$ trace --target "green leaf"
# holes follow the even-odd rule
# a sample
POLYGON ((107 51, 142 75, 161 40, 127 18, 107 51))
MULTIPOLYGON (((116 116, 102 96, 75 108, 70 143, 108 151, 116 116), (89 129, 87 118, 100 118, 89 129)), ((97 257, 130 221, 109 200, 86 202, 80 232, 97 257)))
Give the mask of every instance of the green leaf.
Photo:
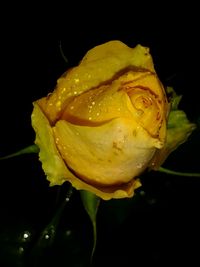
POLYGON ((0 156, 0 160, 3 160, 11 158, 25 154, 38 153, 39 151, 39 149, 37 145, 33 144, 34 145, 31 145, 20 150, 14 153, 1 157, 0 156))
MULTIPOLYGON (((66 206, 69 202, 73 193, 73 187, 70 185, 67 192, 66 192, 64 200, 60 203, 62 204, 57 207, 56 211, 51 220, 39 235, 38 239, 35 240, 35 244, 33 246, 31 250, 28 258, 29 262, 28 266, 38 266, 38 262, 41 258, 44 253, 46 248, 51 247, 55 239, 62 214, 66 206)), ((59 195, 60 193, 60 187, 59 189, 59 195)))
POLYGON ((91 262, 95 251, 97 238, 96 220, 96 217, 98 209, 100 202, 100 198, 98 197, 94 194, 88 191, 82 190, 80 192, 82 201, 85 209, 89 216, 91 220, 93 228, 93 239, 94 237, 93 243, 93 247, 91 255, 91 262))

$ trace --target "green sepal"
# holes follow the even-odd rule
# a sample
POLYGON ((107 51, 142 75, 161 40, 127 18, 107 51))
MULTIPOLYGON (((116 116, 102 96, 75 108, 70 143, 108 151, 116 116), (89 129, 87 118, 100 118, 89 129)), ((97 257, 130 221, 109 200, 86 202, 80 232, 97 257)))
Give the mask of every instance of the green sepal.
POLYGON ((0 156, 0 160, 3 160, 11 158, 25 154, 26 154, 38 153, 39 151, 39 149, 37 145, 33 144, 34 145, 31 145, 20 150, 14 153, 1 157, 0 156))
POLYGON ((182 144, 187 141, 188 138, 196 128, 196 124, 195 123, 191 123, 187 117, 186 113, 182 110, 178 109, 178 106, 180 101, 182 97, 181 95, 177 95, 173 88, 171 87, 167 87, 166 91, 169 99, 170 107, 171 105, 170 111, 168 116, 167 127, 167 133, 166 142, 163 148, 159 150, 158 150, 153 159, 150 166, 150 169, 158 170, 158 169, 163 163, 169 155, 172 152, 176 149, 182 144))
POLYGON ((82 202, 83 204, 85 209, 89 216, 92 223, 93 229, 93 246, 91 256, 91 261, 92 261, 96 246, 97 236, 96 219, 98 209, 100 202, 100 198, 98 197, 94 194, 88 191, 82 190, 80 191, 82 202))

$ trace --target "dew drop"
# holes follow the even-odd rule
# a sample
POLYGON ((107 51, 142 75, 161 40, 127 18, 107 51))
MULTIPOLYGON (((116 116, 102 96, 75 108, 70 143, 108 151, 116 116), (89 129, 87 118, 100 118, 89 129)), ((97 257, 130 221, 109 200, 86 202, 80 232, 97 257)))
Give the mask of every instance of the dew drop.
POLYGON ((63 94, 66 90, 65 86, 62 90, 62 92, 63 94))
POLYGON ((70 106, 70 109, 73 110, 74 108, 74 106, 70 106))
POLYGON ((89 120, 92 120, 92 117, 89 117, 89 120))
POLYGON ((137 163, 136 168, 141 169, 143 165, 142 163, 137 163))
POLYGON ((71 233, 71 230, 66 230, 66 232, 65 233, 67 237, 71 235, 72 231, 71 233))
POLYGON ((51 237, 47 234, 45 234, 44 238, 47 240, 51 237))
POLYGON ((99 112, 95 115, 99 116, 101 114, 99 112))
POLYGON ((20 246, 18 250, 21 255, 24 251, 24 248, 20 246))
POLYGON ((143 115, 144 111, 140 109, 141 110, 139 110, 135 113, 139 116, 143 115))
POLYGON ((93 107, 95 104, 94 100, 92 103, 93 107))
POLYGON ((59 108, 60 108, 61 105, 61 101, 59 101, 56 103, 56 107, 59 108))
POLYGON ((140 193, 141 196, 145 196, 146 192, 145 194, 145 191, 141 190, 140 193))
POLYGON ((25 239, 28 239, 30 236, 30 232, 26 231, 25 231, 23 235, 24 240, 25 239))

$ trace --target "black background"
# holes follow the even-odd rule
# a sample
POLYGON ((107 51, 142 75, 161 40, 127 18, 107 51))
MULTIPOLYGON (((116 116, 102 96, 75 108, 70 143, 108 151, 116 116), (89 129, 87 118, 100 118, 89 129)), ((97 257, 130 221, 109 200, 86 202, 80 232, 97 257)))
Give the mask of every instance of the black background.
MULTIPOLYGON (((152 12, 145 4, 138 9, 124 4, 124 9, 108 11, 105 7, 97 14, 98 6, 88 14, 79 6, 81 15, 77 13, 77 7, 64 8, 62 5, 52 11, 31 6, 22 11, 9 8, 5 9, 6 19, 1 24, 1 48, 0 52, 1 76, 1 98, 0 113, 1 117, 0 146, 0 155, 6 155, 34 143, 34 134, 31 123, 32 102, 52 91, 60 75, 68 68, 77 64, 87 51, 96 45, 115 39, 121 40, 132 47, 139 43, 150 48, 157 73, 164 85, 173 86, 177 93, 183 95, 180 107, 186 111, 190 120, 197 123, 198 127, 186 143, 177 149, 165 162, 166 167, 181 171, 200 172, 199 152, 200 148, 199 131, 199 59, 198 18, 195 14, 195 8, 179 6, 177 10, 169 3, 152 12), (64 61, 60 51, 60 43, 69 63, 64 61)), ((170 266, 174 264, 181 265, 186 262, 190 266, 199 265, 199 234, 200 178, 176 177, 158 173, 147 173, 142 178, 143 186, 133 200, 101 202, 97 218, 98 236, 97 249, 94 258, 94 266, 141 266, 149 264, 156 266, 170 266)), ((0 237, 0 266, 30 266, 34 261, 29 259, 30 252, 40 233, 49 222, 54 214, 58 188, 49 188, 37 157, 37 155, 27 155, 0 162, 0 210, 1 214, 0 237), (31 232, 31 239, 25 242, 22 237, 25 230, 31 232), (21 245, 25 249, 23 253, 18 252, 21 245)), ((92 235, 90 222, 83 208, 77 192, 75 192, 63 213, 53 245, 42 249, 34 266, 88 266, 88 259, 92 242, 92 235), (71 235, 66 237, 67 230, 71 230, 71 235)), ((61 191, 61 199, 66 189, 65 185, 61 191)))

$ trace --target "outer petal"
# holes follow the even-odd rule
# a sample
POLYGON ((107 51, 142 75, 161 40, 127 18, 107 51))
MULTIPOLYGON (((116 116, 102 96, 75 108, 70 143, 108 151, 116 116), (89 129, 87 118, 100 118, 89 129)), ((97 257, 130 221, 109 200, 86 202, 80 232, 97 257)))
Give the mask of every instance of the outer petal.
POLYGON ((142 127, 128 119, 118 118, 97 127, 91 127, 74 125, 65 121, 60 121, 55 125, 54 130, 57 145, 60 152, 68 167, 80 178, 90 184, 96 186, 115 186, 130 182, 133 178, 137 176, 146 168, 154 153, 159 142, 159 140, 152 138, 142 127))
POLYGON ((32 115, 32 125, 36 133, 36 138, 35 142, 40 148, 39 157, 48 180, 50 181, 50 185, 60 185, 64 182, 67 181, 71 182, 74 187, 79 190, 86 190, 91 192, 95 194, 105 200, 108 200, 112 198, 117 198, 132 197, 134 193, 134 189, 138 188, 142 184, 140 184, 139 180, 133 180, 128 183, 118 187, 117 186, 109 188, 97 188, 81 180, 72 173, 70 172, 57 149, 56 144, 54 138, 53 131, 47 119, 40 108, 37 103, 34 103, 34 109, 32 115))
POLYGON ((52 186, 55 185, 60 185, 66 180, 66 176, 73 180, 74 176, 74 175, 68 171, 63 160, 62 159, 57 149, 53 134, 52 128, 50 126, 49 122, 41 110, 37 103, 34 103, 34 109, 32 115, 32 125, 36 133, 36 137, 35 142, 38 146, 40 149, 39 156, 40 160, 42 163, 42 167, 45 172, 47 176, 47 178, 52 186))

